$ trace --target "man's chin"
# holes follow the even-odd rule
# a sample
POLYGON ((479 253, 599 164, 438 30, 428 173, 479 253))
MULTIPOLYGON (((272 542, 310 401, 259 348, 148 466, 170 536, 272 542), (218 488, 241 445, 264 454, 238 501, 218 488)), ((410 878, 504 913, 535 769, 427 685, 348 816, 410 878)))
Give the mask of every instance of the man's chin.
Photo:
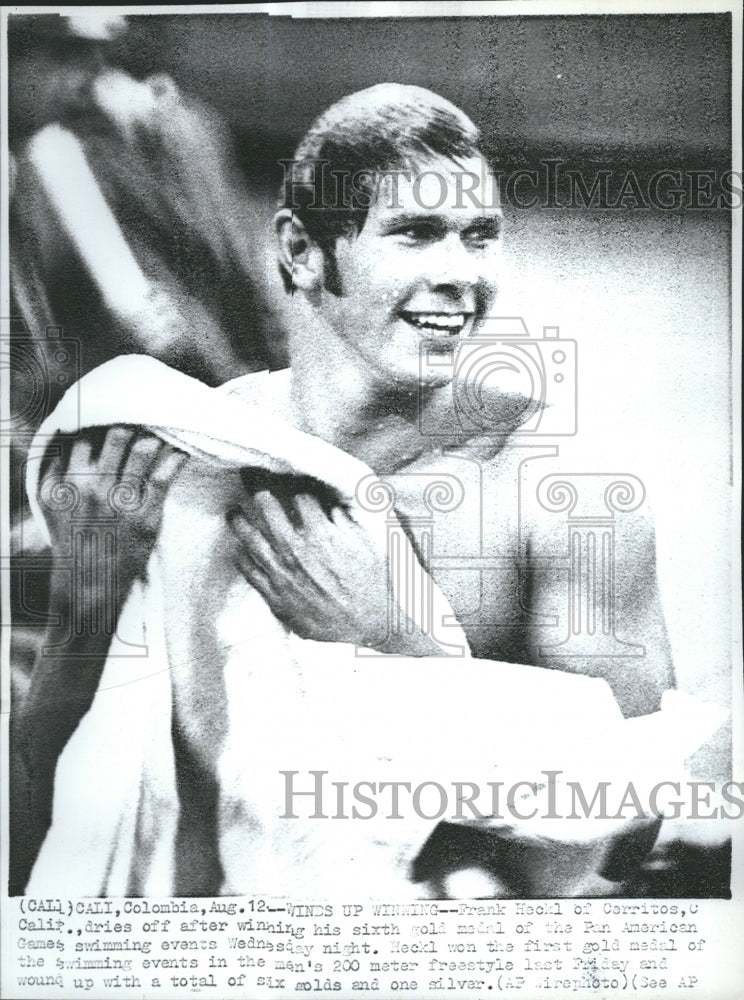
POLYGON ((389 389, 391 393, 404 390, 407 394, 431 391, 452 385, 455 368, 454 361, 454 350, 433 355, 429 352, 422 352, 420 356, 412 355, 403 360, 399 358, 393 363, 382 365, 377 368, 377 379, 382 387, 389 389))
POLYGON ((418 361, 417 373, 417 381, 420 391, 424 393, 452 386, 456 370, 456 360, 457 350, 461 342, 457 339, 446 341, 426 341, 422 348, 418 361))

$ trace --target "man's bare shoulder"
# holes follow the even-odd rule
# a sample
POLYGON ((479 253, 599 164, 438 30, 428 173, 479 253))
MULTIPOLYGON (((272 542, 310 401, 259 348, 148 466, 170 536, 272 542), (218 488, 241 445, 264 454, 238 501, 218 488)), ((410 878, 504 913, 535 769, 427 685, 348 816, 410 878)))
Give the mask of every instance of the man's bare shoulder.
POLYGON ((570 449, 556 443, 512 437, 498 451, 479 462, 484 505, 492 508, 495 504, 502 516, 512 520, 523 541, 535 555, 558 544, 565 548, 567 528, 592 530, 611 529, 640 562, 647 562, 654 549, 654 520, 649 496, 642 478, 632 473, 606 470, 622 469, 624 463, 574 445, 570 449))

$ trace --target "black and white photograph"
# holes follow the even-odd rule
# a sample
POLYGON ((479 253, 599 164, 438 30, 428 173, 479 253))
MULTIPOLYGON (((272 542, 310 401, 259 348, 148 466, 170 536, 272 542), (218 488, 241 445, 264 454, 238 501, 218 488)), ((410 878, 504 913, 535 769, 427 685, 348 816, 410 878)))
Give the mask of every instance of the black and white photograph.
POLYGON ((733 1000, 741 980, 743 823, 740 511, 741 255, 741 25, 739 4, 515 2, 511 3, 284 3, 215 7, 3 7, 1 438, 2 997, 295 997, 302 992, 413 997, 700 996, 733 1000))

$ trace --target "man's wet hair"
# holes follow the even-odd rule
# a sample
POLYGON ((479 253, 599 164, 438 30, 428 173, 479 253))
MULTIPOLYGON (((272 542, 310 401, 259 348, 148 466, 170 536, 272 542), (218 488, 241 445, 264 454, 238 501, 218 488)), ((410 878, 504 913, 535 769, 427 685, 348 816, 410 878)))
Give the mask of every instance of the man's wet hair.
MULTIPOLYGON (((284 161, 285 175, 278 207, 291 209, 303 224, 308 234, 324 253, 326 288, 337 295, 341 290, 334 252, 337 238, 361 232, 380 177, 397 170, 414 171, 433 158, 440 157, 455 161, 472 157, 480 152, 481 133, 466 114, 445 98, 418 86, 382 83, 344 97, 318 117, 298 146, 292 161, 284 161)), ((286 289, 292 290, 291 275, 280 264, 286 289)))

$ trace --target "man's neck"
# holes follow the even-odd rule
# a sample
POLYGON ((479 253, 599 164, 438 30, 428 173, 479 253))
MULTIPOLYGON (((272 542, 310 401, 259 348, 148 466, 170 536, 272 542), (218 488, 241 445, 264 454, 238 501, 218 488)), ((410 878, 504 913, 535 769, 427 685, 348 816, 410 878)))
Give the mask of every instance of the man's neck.
POLYGON ((413 461, 431 446, 431 441, 421 434, 418 417, 420 402, 417 388, 377 384, 350 362, 345 364, 336 357, 332 366, 324 363, 293 365, 290 392, 290 411, 292 422, 299 428, 317 436, 362 460, 380 475, 391 473, 413 461))
POLYGON ((422 393, 415 382, 395 383, 378 375, 308 311, 290 339, 291 377, 288 406, 284 416, 300 429, 319 437, 363 461, 379 475, 391 474, 420 459, 452 451, 488 459, 502 449, 519 420, 520 406, 512 414, 513 402, 497 393, 493 396, 493 423, 487 421, 485 427, 461 423, 453 406, 452 387, 448 385, 422 393))

